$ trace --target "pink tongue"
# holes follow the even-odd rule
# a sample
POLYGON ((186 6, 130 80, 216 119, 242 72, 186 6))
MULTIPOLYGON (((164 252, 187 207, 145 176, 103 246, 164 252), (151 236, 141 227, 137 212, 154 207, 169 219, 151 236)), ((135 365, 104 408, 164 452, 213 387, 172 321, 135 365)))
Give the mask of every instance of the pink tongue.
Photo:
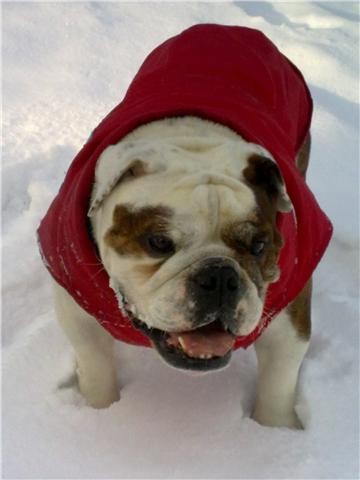
POLYGON ((171 333, 169 339, 167 340, 168 344, 177 347, 181 344, 181 347, 189 356, 197 358, 204 357, 223 356, 234 347, 235 337, 224 331, 205 331, 199 330, 179 333, 171 333))

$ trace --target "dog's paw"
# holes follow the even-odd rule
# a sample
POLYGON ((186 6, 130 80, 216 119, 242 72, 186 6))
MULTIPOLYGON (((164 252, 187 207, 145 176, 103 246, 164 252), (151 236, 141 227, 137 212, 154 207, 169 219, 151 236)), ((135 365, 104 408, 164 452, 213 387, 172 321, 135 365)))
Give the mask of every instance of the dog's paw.
POLYGON ((120 398, 119 388, 116 379, 112 376, 106 377, 106 375, 101 377, 96 375, 86 375, 78 373, 78 386, 81 393, 89 405, 97 409, 108 408, 112 403, 117 402, 120 398))
POLYGON ((87 382, 79 380, 79 388, 81 393, 85 399, 87 404, 94 408, 99 409, 107 408, 108 407, 115 402, 119 401, 120 397, 118 388, 112 388, 104 389, 100 387, 94 389, 92 385, 87 384, 87 382))
POLYGON ((292 429, 303 430, 304 428, 302 424, 295 411, 293 410, 289 412, 266 412, 255 409, 251 419, 264 426, 275 427, 286 427, 292 429))
POLYGON ((96 409, 102 409, 107 408, 114 403, 120 400, 120 395, 117 393, 116 395, 110 396, 103 396, 96 398, 87 399, 87 403, 92 407, 96 409))

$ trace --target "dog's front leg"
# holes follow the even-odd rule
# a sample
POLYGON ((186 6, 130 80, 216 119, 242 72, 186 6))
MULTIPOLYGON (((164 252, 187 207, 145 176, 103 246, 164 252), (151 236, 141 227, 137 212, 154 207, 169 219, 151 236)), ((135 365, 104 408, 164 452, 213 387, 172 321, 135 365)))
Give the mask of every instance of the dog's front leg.
POLYGON ((310 332, 310 305, 311 283, 309 283, 294 302, 277 316, 256 342, 255 346, 258 362, 258 381, 255 408, 252 417, 261 424, 269 426, 283 426, 293 428, 303 428, 295 412, 294 408, 298 375, 301 364, 308 347, 310 332))
POLYGON ((58 320, 68 338, 75 350, 77 362, 77 376, 79 388, 81 392, 89 404, 96 408, 104 408, 108 406, 119 399, 119 391, 113 351, 113 345, 114 341, 110 334, 98 324, 96 320, 81 308, 63 288, 57 284, 54 284, 54 290, 55 308, 58 320))

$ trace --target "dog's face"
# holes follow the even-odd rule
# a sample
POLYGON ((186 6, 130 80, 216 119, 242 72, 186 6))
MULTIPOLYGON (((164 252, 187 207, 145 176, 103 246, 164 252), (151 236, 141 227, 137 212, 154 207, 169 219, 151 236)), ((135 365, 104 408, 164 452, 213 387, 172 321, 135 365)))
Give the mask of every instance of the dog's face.
POLYGON ((108 148, 102 155, 98 163, 92 209, 94 234, 104 266, 110 277, 113 286, 124 294, 127 300, 129 313, 134 322, 150 339, 163 358, 174 366, 187 369, 206 370, 218 368, 228 363, 236 336, 249 334, 256 326, 262 315, 267 286, 279 277, 277 262, 282 242, 276 227, 276 211, 289 209, 289 203, 280 174, 274 162, 264 156, 257 146, 244 142, 241 138, 201 137, 166 137, 144 138, 140 135, 108 148))

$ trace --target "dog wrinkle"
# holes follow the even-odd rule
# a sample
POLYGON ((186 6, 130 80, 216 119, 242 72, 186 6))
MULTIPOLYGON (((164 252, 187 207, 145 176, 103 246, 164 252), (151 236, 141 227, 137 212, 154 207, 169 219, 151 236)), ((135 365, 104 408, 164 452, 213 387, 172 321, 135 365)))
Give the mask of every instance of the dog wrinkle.
POLYGON ((161 205, 155 206, 147 206, 136 208, 130 204, 116 205, 113 214, 113 224, 107 231, 104 236, 104 242, 118 253, 122 255, 144 256, 145 252, 138 240, 146 233, 166 233, 169 228, 169 222, 173 214, 172 209, 161 205))
POLYGON ((212 175, 203 176, 201 184, 195 187, 192 193, 192 199, 194 206, 198 209, 198 213, 202 218, 206 218, 208 233, 211 236, 215 236, 219 237, 219 229, 226 219, 230 217, 245 218, 253 215, 252 213, 256 204, 254 195, 249 187, 239 182, 235 191, 231 186, 225 185, 222 180, 220 184, 218 177, 215 183, 212 175))
POLYGON ((134 267, 135 272, 141 274, 144 278, 145 276, 145 280, 148 279, 154 275, 161 267, 165 260, 162 260, 155 263, 138 265, 134 267))
POLYGON ((218 188, 213 185, 201 184, 194 189, 192 194, 192 198, 198 210, 199 215, 206 220, 206 228, 208 231, 207 236, 213 238, 216 233, 218 229, 220 213, 220 193, 218 188))
POLYGON ((218 190, 215 186, 209 185, 208 190, 208 198, 209 220, 209 226, 211 231, 216 232, 218 228, 219 223, 220 211, 220 194, 218 190))

